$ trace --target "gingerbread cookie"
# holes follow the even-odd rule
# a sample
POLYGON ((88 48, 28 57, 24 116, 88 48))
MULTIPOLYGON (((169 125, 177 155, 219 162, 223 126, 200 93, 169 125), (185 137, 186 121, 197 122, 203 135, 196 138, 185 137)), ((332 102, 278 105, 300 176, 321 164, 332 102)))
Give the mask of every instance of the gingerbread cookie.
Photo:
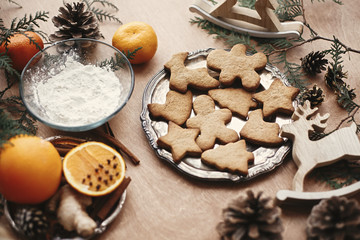
POLYGON ((226 88, 224 89, 213 89, 208 92, 209 96, 210 96, 218 103, 220 107, 225 108, 227 108, 238 115, 240 117, 244 119, 247 117, 249 109, 251 108, 255 108, 258 104, 256 102, 252 100, 252 93, 248 92, 243 89, 233 88, 226 88))
POLYGON ((240 78, 243 88, 249 91, 255 91, 258 87, 260 83, 260 76, 256 71, 263 69, 266 65, 267 61, 266 55, 260 52, 250 56, 246 56, 246 48, 243 44, 238 44, 233 46, 230 52, 226 51, 222 49, 216 49, 210 52, 207 58, 207 66, 211 69, 216 71, 220 71, 219 81, 225 86, 228 86, 232 85, 236 78, 240 78))
POLYGON ((285 86, 280 79, 275 79, 267 90, 262 91, 254 94, 253 97, 255 100, 263 104, 263 109, 264 119, 276 113, 282 113, 290 115, 294 112, 294 108, 292 102, 300 91, 298 88, 285 86))
POLYGON ((174 162, 178 163, 183 159, 185 155, 195 156, 199 156, 202 152, 201 148, 196 144, 195 140, 199 133, 199 129, 185 129, 170 121, 168 125, 168 133, 165 135, 158 138, 157 143, 159 147, 166 149, 171 152, 174 162))
POLYGON ((280 136, 279 138, 280 129, 279 125, 276 123, 265 122, 263 119, 262 109, 258 109, 253 111, 249 114, 249 118, 241 130, 240 133, 241 138, 244 138, 247 142, 263 146, 270 147, 275 147, 281 145, 284 141, 280 136))
POLYGON ((248 174, 248 162, 254 161, 254 157, 253 153, 246 150, 246 144, 245 140, 241 140, 234 143, 229 143, 225 145, 221 145, 214 149, 207 150, 201 154, 201 160, 205 163, 213 166, 221 170, 227 170, 231 172, 234 172, 246 175, 248 174))
POLYGON ((204 91, 218 87, 220 84, 220 82, 209 75, 207 68, 201 68, 191 69, 186 67, 184 63, 188 55, 188 52, 182 52, 180 53, 174 54, 171 60, 167 62, 164 66, 166 69, 170 70, 170 89, 178 91, 184 93, 186 92, 189 86, 196 89, 204 91))
POLYGON ((230 122, 232 118, 231 110, 227 109, 223 109, 215 110, 215 105, 214 101, 210 96, 206 95, 201 95, 194 99, 193 108, 196 115, 186 121, 186 126, 189 128, 195 128, 200 129, 200 134, 196 141, 202 150, 206 150, 212 148, 215 144, 216 140, 224 144, 237 141, 239 137, 236 131, 232 129, 226 127, 226 124, 230 122))
POLYGON ((157 118, 162 118, 166 120, 171 121, 181 126, 189 117, 191 113, 192 107, 192 98, 193 96, 191 91, 188 91, 184 94, 174 91, 169 91, 166 95, 166 100, 164 104, 154 103, 148 104, 148 108, 150 113, 152 117, 157 118))

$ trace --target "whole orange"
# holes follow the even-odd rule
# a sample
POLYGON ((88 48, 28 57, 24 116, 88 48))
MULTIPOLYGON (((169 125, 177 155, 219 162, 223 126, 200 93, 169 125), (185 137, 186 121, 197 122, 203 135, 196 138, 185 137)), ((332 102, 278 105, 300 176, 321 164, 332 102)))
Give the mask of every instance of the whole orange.
POLYGON ((156 34, 153 28, 149 24, 142 22, 137 21, 133 22, 130 22, 119 27, 113 36, 112 41, 112 45, 127 55, 127 53, 137 50, 133 56, 128 57, 130 62, 133 64, 140 64, 149 61, 155 54, 157 50, 158 43, 156 34))
MULTIPOLYGON (((9 38, 10 43, 7 46, 8 51, 7 54, 11 59, 13 63, 13 68, 20 71, 25 67, 28 62, 36 53, 40 51, 39 47, 43 50, 44 46, 43 42, 39 35, 34 32, 27 31, 23 34, 19 33, 14 34, 13 36, 9 38), (31 42, 29 38, 33 39, 31 42), (34 44, 35 41, 38 45, 34 44)), ((0 47, 0 53, 4 53, 6 51, 4 42, 0 47)))
POLYGON ((20 135, 12 138, 0 149, 0 193, 9 201, 26 204, 35 204, 40 203, 50 198, 57 190, 61 181, 62 171, 62 162, 59 153, 51 143, 47 141, 35 136, 20 135))

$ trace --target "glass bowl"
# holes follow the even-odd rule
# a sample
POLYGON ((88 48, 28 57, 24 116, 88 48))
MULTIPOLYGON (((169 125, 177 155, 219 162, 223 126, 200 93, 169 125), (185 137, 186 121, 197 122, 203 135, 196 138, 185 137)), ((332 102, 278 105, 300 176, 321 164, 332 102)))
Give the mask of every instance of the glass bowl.
POLYGON ((37 120, 53 128, 65 131, 77 132, 93 129, 105 123, 117 114, 126 104, 132 93, 134 85, 134 73, 131 64, 123 53, 109 44, 97 40, 81 38, 83 39, 71 39, 57 42, 45 48, 34 56, 25 67, 21 74, 20 87, 20 95, 25 106, 31 115, 37 120))

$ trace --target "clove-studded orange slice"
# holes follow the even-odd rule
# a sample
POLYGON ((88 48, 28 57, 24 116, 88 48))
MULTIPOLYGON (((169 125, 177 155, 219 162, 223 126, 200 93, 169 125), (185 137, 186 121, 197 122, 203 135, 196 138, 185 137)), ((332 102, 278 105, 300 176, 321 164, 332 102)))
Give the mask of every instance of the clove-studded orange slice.
POLYGON ((117 188, 123 180, 125 176, 125 170, 126 168, 124 160, 118 152, 104 143, 91 141, 78 145, 66 154, 63 161, 63 169, 64 175, 68 183, 74 188, 85 195, 94 196, 100 196, 108 194, 117 188))

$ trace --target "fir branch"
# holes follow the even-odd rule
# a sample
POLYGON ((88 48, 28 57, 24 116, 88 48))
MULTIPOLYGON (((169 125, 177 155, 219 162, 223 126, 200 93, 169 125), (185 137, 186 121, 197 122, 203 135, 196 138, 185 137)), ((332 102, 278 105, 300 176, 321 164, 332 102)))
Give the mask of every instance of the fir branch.
POLYGON ((138 52, 141 48, 142 50, 142 47, 139 47, 137 48, 132 51, 128 50, 127 52, 123 51, 121 52, 129 59, 133 59, 135 57, 137 50, 138 52))
POLYGON ((23 7, 18 3, 12 0, 7 0, 8 2, 16 5, 21 8, 23 7))
POLYGON ((92 11, 96 16, 99 21, 102 22, 106 20, 110 20, 111 22, 111 20, 115 21, 119 23, 122 23, 120 19, 119 19, 113 15, 103 10, 99 9, 93 7, 89 10, 92 11))
POLYGON ((242 7, 250 8, 251 9, 255 9, 255 4, 256 0, 238 0, 238 5, 242 7))
POLYGON ((99 21, 102 22, 106 20, 113 21, 115 21, 121 24, 122 24, 121 20, 112 14, 102 9, 97 8, 93 6, 92 5, 96 3, 100 3, 103 7, 109 7, 115 10, 116 11, 118 11, 118 7, 114 4, 107 0, 82 0, 80 1, 86 4, 87 10, 93 12, 99 21))
POLYGON ((117 11, 119 10, 117 6, 114 4, 108 1, 104 0, 93 0, 91 4, 89 5, 91 5, 95 3, 99 3, 103 6, 105 7, 107 6, 116 10, 117 11))
POLYGON ((29 134, 35 135, 37 130, 37 128, 35 124, 35 120, 29 115, 20 97, 16 96, 12 96, 5 99, 0 99, 0 107, 4 109, 10 116, 14 121, 16 121, 20 129, 21 129, 29 134))
POLYGON ((337 189, 351 184, 355 182, 360 181, 360 166, 359 162, 342 160, 334 164, 328 166, 315 169, 311 175, 314 176, 321 181, 326 183, 333 188, 337 189))
POLYGON ((11 119, 10 114, 6 113, 4 109, 0 107, 0 149, 10 138, 20 134, 28 134, 18 122, 18 121, 11 119))
POLYGON ((296 17, 304 15, 303 14, 302 0, 278 0, 279 6, 275 11, 280 21, 290 21, 295 19, 296 17))
POLYGON ((276 57, 273 62, 273 64, 282 64, 284 73, 286 76, 289 83, 293 86, 300 89, 301 91, 305 90, 308 83, 304 77, 305 77, 304 73, 302 69, 301 65, 287 61, 287 52, 280 52, 276 57))
MULTIPOLYGON (((331 0, 334 2, 340 5, 343 5, 343 2, 340 0, 331 0)), ((319 2, 325 2, 325 0, 316 0, 319 2)), ((314 0, 311 0, 312 4, 314 0)))

